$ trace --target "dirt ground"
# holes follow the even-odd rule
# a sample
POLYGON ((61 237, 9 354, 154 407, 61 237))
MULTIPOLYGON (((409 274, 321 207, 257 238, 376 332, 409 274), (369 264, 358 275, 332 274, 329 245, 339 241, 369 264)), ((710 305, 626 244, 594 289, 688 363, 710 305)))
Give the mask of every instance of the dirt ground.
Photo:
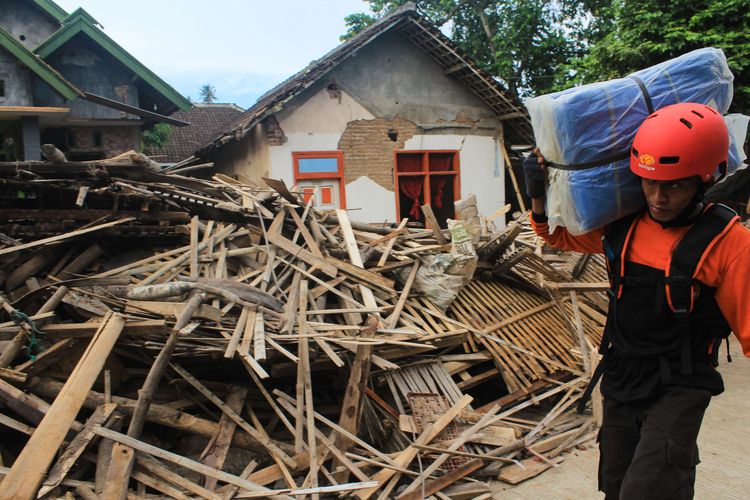
MULTIPOLYGON (((726 363, 725 349, 722 345, 720 370, 724 377, 726 390, 723 394, 713 399, 707 411, 699 438, 701 462, 697 470, 695 498, 699 500, 730 499, 746 499, 750 493, 750 437, 748 433, 750 422, 750 359, 743 356, 738 342, 732 337, 731 352, 734 362, 730 364, 726 363)), ((597 475, 598 450, 593 442, 585 450, 564 454, 565 460, 558 469, 547 471, 536 477, 514 487, 500 482, 493 482, 494 498, 506 500, 544 499, 577 500, 598 500, 603 498, 603 494, 597 492, 597 475)))

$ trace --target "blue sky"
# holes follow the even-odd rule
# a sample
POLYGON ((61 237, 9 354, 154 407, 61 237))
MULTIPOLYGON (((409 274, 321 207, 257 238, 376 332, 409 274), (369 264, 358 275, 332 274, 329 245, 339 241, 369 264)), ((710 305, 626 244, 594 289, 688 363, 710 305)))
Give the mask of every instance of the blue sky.
POLYGON ((182 94, 197 101, 201 85, 208 83, 215 86, 219 102, 233 102, 245 108, 251 106, 260 95, 339 44, 338 38, 345 32, 344 17, 350 13, 368 10, 364 0, 288 0, 280 1, 258 0, 130 0, 123 2, 108 0, 54 0, 69 13, 81 6, 102 25, 104 32, 182 94))

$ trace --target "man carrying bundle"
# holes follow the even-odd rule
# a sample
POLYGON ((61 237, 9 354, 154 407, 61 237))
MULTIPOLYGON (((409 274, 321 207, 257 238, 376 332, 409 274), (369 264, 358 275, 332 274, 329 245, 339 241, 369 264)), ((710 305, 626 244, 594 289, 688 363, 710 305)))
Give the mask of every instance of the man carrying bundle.
POLYGON ((741 342, 744 353, 750 357, 750 233, 738 223, 737 214, 722 205, 704 205, 703 195, 713 182, 713 171, 726 172, 729 143, 727 128, 719 112, 703 104, 685 103, 665 107, 651 114, 639 127, 631 147, 630 170, 639 177, 648 208, 596 230, 575 237, 561 227, 550 234, 545 211, 545 181, 544 158, 531 155, 524 163, 527 193, 532 199, 532 222, 535 232, 555 248, 605 255, 611 284, 608 318, 600 349, 603 356, 590 385, 591 390, 601 376, 604 412, 600 437, 599 489, 610 499, 692 499, 698 458, 697 439, 702 419, 711 397, 724 391, 722 377, 716 369, 719 344, 733 331, 741 342))

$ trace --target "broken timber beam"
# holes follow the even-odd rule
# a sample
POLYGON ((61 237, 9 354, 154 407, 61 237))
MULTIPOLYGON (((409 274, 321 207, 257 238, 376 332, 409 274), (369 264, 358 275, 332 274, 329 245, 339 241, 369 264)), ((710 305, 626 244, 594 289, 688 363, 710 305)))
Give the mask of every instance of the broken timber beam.
POLYGON ((34 498, 58 449, 85 400, 88 390, 92 387, 123 328, 125 324, 125 317, 109 313, 100 329, 94 337, 47 413, 14 463, 9 473, 3 481, 0 493, 0 500, 30 500, 34 498))

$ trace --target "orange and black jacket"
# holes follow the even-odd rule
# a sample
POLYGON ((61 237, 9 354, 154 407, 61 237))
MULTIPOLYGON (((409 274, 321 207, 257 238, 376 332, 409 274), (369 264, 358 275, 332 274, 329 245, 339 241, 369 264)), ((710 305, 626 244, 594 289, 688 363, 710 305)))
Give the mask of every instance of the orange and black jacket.
MULTIPOLYGON (((740 341, 744 354, 750 357, 750 232, 738 223, 731 224, 712 244, 697 267, 694 276, 693 308, 688 317, 690 328, 691 370, 681 369, 681 351, 680 334, 675 315, 667 302, 665 276, 673 250, 691 226, 663 227, 645 212, 635 217, 633 228, 624 253, 624 273, 619 294, 610 292, 610 305, 605 335, 608 345, 602 388, 603 395, 621 401, 633 401, 655 396, 666 385, 680 385, 707 389, 716 395, 723 391, 723 380, 711 361, 711 352, 717 339, 734 332, 740 341)), ((559 226, 551 234, 545 217, 532 213, 532 225, 536 233, 552 246, 560 249, 588 253, 605 253, 606 242, 618 223, 575 237, 559 226)))

